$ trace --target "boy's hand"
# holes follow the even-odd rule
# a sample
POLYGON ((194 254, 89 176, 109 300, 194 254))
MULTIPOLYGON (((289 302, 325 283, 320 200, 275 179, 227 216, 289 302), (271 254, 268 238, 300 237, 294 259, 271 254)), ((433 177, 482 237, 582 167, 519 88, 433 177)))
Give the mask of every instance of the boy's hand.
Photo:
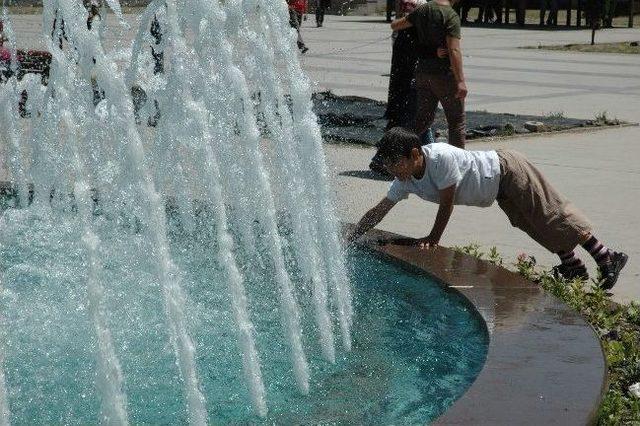
POLYGON ((354 230, 344 229, 343 228, 341 236, 342 238, 342 243, 345 248, 347 248, 355 243, 359 236, 356 236, 354 230))
POLYGON ((437 57, 443 59, 441 58, 446 58, 449 54, 448 48, 438 47, 437 50, 437 57))

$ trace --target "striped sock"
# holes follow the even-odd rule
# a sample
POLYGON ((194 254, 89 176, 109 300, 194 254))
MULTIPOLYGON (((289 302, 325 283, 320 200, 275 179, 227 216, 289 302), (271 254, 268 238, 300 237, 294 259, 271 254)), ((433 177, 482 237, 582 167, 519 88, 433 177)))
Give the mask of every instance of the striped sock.
POLYGON ((612 251, 600 242, 598 240, 593 234, 586 242, 582 244, 582 247, 589 252, 589 253, 594 259, 598 265, 598 266, 602 266, 610 262, 612 253, 612 251))
POLYGON ((570 270, 577 269, 575 268, 585 267, 585 266, 581 259, 577 257, 573 250, 569 252, 563 252, 561 251, 557 253, 563 265, 564 265, 570 270))

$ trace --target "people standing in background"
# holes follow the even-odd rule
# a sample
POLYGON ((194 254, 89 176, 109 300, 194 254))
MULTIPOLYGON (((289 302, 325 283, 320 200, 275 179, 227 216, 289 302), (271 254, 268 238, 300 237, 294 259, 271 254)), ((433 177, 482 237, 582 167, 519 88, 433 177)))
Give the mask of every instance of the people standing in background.
POLYGON ((417 105, 416 122, 412 129, 419 135, 423 134, 433 124, 438 103, 442 105, 448 124, 448 134, 449 144, 465 149, 465 115, 464 102, 467 92, 463 70, 460 19, 452 7, 458 0, 433 0, 422 5, 406 16, 393 22, 390 27, 398 32, 415 26, 422 52, 419 57, 416 72, 417 105), (447 48, 448 58, 438 54, 438 48, 447 48))
POLYGON ((391 22, 392 20, 392 15, 394 11, 396 8, 397 1, 402 1, 400 0, 387 0, 386 5, 386 22, 391 22))
POLYGON ((453 6, 454 9, 459 16, 461 20, 461 23, 464 24, 468 23, 468 14, 471 7, 471 0, 458 0, 453 6))
POLYGON ((316 21, 317 27, 322 27, 323 25, 325 13, 327 8, 331 7, 331 0, 316 0, 316 11, 315 9, 316 17, 316 21))
POLYGON ((102 18, 100 14, 100 9, 102 5, 100 0, 83 0, 83 4, 88 12, 87 27, 90 31, 94 20, 97 16, 100 20, 102 18))
MULTIPOLYGON (((419 44, 417 31, 415 26, 404 30, 394 31, 393 36, 393 44, 387 106, 384 117, 388 120, 386 130, 398 126, 410 128, 414 127, 416 121, 417 97, 415 82, 415 73, 420 54, 426 54, 425 49, 419 44)), ((417 6, 424 4, 428 0, 398 0, 396 4, 396 15, 399 19, 414 11, 417 6)), ((381 162, 374 156, 369 165, 370 169, 378 173, 387 174, 381 162)), ((433 130, 429 127, 421 136, 423 144, 427 144, 435 142, 433 130)), ((441 55, 446 56, 446 51, 442 51, 441 55)))
MULTIPOLYGON (((419 44, 418 35, 415 28, 410 28, 394 32, 387 109, 384 117, 388 119, 387 129, 398 126, 411 127, 415 124, 416 108, 415 72, 419 56, 426 54, 424 47, 419 44)), ((400 18, 413 11, 419 5, 426 3, 426 0, 398 0, 396 7, 396 15, 400 18)), ((432 132, 429 128, 427 134, 422 135, 426 144, 434 141, 432 132)), ((441 53, 446 57, 446 52, 441 53)))
POLYGON ((495 22, 497 13, 494 7, 495 1, 489 0, 480 0, 478 16, 475 22, 478 23, 484 23, 486 24, 495 22))
POLYGON ((297 45, 299 50, 304 54, 309 50, 306 46, 303 40, 301 33, 301 28, 303 17, 307 11, 307 0, 287 0, 288 5, 289 9, 290 19, 290 24, 292 28, 296 29, 298 35, 297 40, 297 45))
POLYGON ((603 0, 602 7, 603 5, 602 18, 602 24, 603 28, 612 28, 612 21, 615 16, 615 12, 617 4, 617 0, 603 0))
POLYGON ((544 27, 545 23, 545 16, 548 5, 549 7, 549 14, 546 20, 546 26, 557 26, 558 4, 558 0, 540 0, 540 20, 539 25, 544 27))
POLYGON ((517 25, 523 27, 525 26, 526 14, 526 0, 515 0, 515 5, 516 21, 517 25))

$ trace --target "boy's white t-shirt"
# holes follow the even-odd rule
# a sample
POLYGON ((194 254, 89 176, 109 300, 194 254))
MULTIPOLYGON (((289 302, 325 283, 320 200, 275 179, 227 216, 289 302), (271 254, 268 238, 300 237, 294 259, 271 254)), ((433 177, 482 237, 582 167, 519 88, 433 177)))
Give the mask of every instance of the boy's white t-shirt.
POLYGON ((484 207, 490 206, 496 199, 498 192, 501 172, 497 153, 493 150, 489 151, 469 151, 458 148, 447 143, 432 143, 421 147, 425 160, 426 169, 423 177, 419 179, 412 178, 405 182, 395 179, 390 186, 387 197, 390 201, 397 202, 407 198, 410 192, 425 200, 439 204, 439 191, 457 184, 454 204, 484 207))

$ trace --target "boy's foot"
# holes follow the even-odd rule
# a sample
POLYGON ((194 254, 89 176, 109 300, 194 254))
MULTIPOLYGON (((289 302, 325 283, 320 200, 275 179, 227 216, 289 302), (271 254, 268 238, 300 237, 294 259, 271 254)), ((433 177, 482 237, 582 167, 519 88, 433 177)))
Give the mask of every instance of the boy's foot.
POLYGON ((574 268, 570 268, 565 265, 561 264, 554 267, 552 269, 553 274, 556 279, 560 279, 561 277, 569 281, 576 279, 588 280, 589 276, 586 268, 584 265, 574 268))
POLYGON ((622 252, 614 252, 611 256, 611 261, 603 266, 599 267, 600 277, 600 283, 599 285, 602 289, 607 290, 611 289, 616 283, 620 272, 626 264, 629 256, 622 252))
POLYGON ((309 49, 309 48, 305 46, 300 49, 300 50, 302 54, 305 54, 309 49))

